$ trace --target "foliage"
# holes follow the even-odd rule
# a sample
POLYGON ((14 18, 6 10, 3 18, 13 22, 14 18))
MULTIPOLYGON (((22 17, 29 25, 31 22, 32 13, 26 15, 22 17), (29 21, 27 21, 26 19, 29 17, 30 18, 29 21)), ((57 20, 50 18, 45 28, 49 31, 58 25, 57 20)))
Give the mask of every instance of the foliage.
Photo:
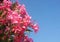
POLYGON ((33 29, 35 33, 36 32, 38 31, 38 25, 33 23, 30 16, 28 14, 24 5, 25 4, 22 5, 17 2, 13 3, 9 0, 0 0, 0 42, 33 42, 32 38, 29 38, 28 35, 25 34, 25 32, 28 32, 26 31, 31 32, 33 31, 29 29, 28 28, 28 27, 33 29))

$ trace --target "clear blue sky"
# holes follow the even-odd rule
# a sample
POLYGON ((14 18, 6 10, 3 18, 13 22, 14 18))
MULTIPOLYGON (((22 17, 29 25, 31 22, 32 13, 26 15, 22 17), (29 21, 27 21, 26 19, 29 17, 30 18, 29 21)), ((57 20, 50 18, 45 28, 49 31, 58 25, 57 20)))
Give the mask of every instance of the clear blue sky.
POLYGON ((30 16, 32 16, 32 19, 36 21, 37 22, 38 22, 40 28, 37 34, 32 33, 30 36, 33 38, 34 42, 60 42, 60 0, 21 0, 18 2, 25 4, 27 10, 30 16))

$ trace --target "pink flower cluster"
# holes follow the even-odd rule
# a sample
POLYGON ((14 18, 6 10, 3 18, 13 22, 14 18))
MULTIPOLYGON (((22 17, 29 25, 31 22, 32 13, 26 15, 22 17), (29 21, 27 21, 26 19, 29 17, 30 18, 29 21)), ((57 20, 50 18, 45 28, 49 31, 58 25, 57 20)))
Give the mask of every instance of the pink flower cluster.
POLYGON ((0 41, 3 37, 4 39, 2 40, 6 40, 8 36, 8 42, 11 36, 12 38, 13 36, 13 42, 32 42, 34 41, 30 38, 27 38, 29 37, 24 35, 26 34, 24 34, 28 28, 28 27, 32 28, 36 33, 38 30, 38 25, 33 23, 30 16, 28 14, 26 10, 24 5, 21 5, 18 3, 17 2, 13 3, 9 0, 4 0, 0 1, 0 34, 1 36, 3 34, 2 38, 0 35, 0 41))

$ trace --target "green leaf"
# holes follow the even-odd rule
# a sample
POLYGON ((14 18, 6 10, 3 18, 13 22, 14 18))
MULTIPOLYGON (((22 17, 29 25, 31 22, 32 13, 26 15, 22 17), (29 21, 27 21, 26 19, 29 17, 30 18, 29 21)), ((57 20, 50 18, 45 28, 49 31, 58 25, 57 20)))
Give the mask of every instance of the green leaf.
POLYGON ((0 25, 0 30, 3 29, 5 29, 6 26, 4 25, 0 25))
POLYGON ((26 32, 34 32, 32 30, 28 29, 27 28, 26 32))
POLYGON ((1 9, 0 12, 0 16, 1 16, 3 11, 1 9))

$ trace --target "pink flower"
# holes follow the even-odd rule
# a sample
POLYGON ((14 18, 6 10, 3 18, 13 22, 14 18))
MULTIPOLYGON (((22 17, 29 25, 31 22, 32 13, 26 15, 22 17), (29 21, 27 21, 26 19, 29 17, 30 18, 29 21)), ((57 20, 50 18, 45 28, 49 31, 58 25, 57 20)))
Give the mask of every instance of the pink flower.
POLYGON ((6 22, 6 20, 4 19, 0 19, 0 24, 5 24, 6 22))
POLYGON ((35 32, 37 32, 39 27, 37 26, 39 25, 35 24, 31 27, 33 28, 35 32))
POLYGON ((29 27, 33 27, 31 28, 33 29, 35 33, 39 30, 39 28, 37 24, 32 24, 34 23, 30 22, 29 27))
POLYGON ((15 33, 20 33, 22 31, 22 27, 21 29, 20 25, 16 25, 12 27, 12 31, 15 33))
POLYGON ((20 16, 17 12, 13 11, 12 13, 8 13, 7 18, 9 20, 11 20, 12 24, 21 22, 22 18, 20 16))
POLYGON ((28 36, 25 36, 24 38, 24 42, 33 42, 32 38, 28 38, 28 36))
POLYGON ((26 14, 26 10, 24 5, 23 4, 20 8, 20 14, 26 14))
MULTIPOLYGON (((28 14, 24 5, 20 5, 17 1, 18 0, 16 0, 16 4, 13 3, 9 0, 3 0, 3 5, 1 1, 0 6, 0 10, 4 11, 2 13, 0 12, 2 15, 0 17, 0 28, 1 26, 0 34, 4 33, 2 34, 5 34, 3 36, 4 40, 9 39, 10 39, 13 34, 14 38, 13 36, 14 41, 12 42, 33 42, 32 38, 29 38, 28 35, 27 37, 25 33, 28 28, 29 27, 33 27, 31 28, 35 31, 33 32, 37 32, 39 28, 38 25, 33 23, 30 16, 28 14), (13 4, 17 6, 13 6, 15 7, 12 9, 13 5, 12 7, 13 4), (3 28, 5 29, 2 29, 3 28), (6 37, 6 35, 7 35, 7 36, 6 37)), ((2 38, 0 35, 0 40, 2 38)))
POLYGON ((33 42, 32 38, 29 38, 29 42, 33 42))

